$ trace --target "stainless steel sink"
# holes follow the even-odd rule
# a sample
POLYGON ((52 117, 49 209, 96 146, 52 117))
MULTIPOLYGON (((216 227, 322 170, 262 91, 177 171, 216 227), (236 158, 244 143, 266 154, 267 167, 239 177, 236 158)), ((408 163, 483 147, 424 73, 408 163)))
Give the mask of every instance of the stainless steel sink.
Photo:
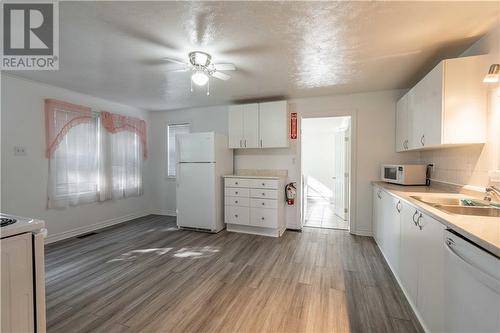
POLYGON ((424 196, 410 196, 419 201, 433 206, 438 205, 443 205, 466 206, 487 206, 487 204, 484 204, 475 199, 467 198, 454 198, 446 197, 424 196))
POLYGON ((446 205, 434 205, 434 207, 445 212, 453 214, 464 215, 469 215, 489 217, 500 217, 500 208, 496 208, 491 206, 468 206, 446 205))

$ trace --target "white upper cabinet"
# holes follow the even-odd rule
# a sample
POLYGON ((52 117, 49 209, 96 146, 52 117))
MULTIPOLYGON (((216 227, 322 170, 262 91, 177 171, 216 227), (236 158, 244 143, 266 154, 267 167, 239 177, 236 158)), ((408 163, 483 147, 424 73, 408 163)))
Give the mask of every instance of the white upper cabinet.
POLYGON ((259 147, 259 103, 252 103, 254 104, 234 105, 229 106, 228 119, 228 126, 229 148, 255 148, 259 147))
POLYGON ((279 101, 275 102, 257 103, 252 104, 236 105, 229 106, 228 116, 229 148, 273 148, 288 147, 288 129, 287 124, 288 110, 286 101, 279 101))
POLYGON ((443 60, 407 93, 397 102, 396 141, 396 151, 431 149, 454 145, 485 143, 487 92, 482 82, 485 66, 485 56, 474 56, 461 58, 443 60))
POLYGON ((276 102, 272 102, 260 103, 259 107, 260 123, 260 145, 262 148, 281 147, 288 147, 287 106, 287 101, 278 101, 276 102))

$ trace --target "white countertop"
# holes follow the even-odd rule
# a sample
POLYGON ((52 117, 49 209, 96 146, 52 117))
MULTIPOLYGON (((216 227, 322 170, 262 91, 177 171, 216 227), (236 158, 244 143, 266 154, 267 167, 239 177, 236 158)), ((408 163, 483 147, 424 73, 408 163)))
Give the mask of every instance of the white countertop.
POLYGON ((282 179, 286 177, 272 176, 265 176, 241 175, 225 175, 222 177, 227 178, 237 178, 256 179, 282 179))
POLYGON ((0 229, 0 234, 1 238, 9 237, 18 234, 41 231, 45 226, 45 222, 42 220, 35 219, 10 215, 6 214, 1 214, 1 217, 12 218, 17 219, 16 223, 2 227, 0 229))
POLYGON ((372 183, 380 187, 440 222, 450 229, 496 255, 500 257, 500 218, 496 217, 491 217, 455 214, 447 213, 432 206, 419 201, 411 197, 425 194, 427 196, 444 196, 454 198, 475 197, 472 195, 450 192, 440 189, 423 186, 402 186, 378 181, 372 183))

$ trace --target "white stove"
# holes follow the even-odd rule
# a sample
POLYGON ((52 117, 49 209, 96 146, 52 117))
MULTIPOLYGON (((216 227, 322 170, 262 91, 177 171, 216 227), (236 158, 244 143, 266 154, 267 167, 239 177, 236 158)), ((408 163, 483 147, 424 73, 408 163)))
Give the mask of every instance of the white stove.
POLYGON ((42 220, 11 215, 0 213, 0 218, 1 222, 0 233, 1 238, 9 237, 14 235, 28 232, 32 232, 36 233, 41 232, 43 233, 46 232, 44 228, 46 223, 42 220))
POLYGON ((44 253, 44 239, 46 235, 45 223, 41 220, 5 214, 0 214, 1 279, 2 283, 1 303, 2 305, 1 332, 33 332, 46 333, 45 296, 44 253))

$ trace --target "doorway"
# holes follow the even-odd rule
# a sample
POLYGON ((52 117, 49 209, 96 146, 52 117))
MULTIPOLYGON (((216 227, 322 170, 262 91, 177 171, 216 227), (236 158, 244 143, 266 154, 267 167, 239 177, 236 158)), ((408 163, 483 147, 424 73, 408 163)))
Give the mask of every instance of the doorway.
POLYGON ((303 227, 309 227, 350 230, 349 213, 350 171, 351 117, 347 116, 340 117, 304 118, 301 123, 301 155, 302 185, 303 193, 302 197, 303 227))

